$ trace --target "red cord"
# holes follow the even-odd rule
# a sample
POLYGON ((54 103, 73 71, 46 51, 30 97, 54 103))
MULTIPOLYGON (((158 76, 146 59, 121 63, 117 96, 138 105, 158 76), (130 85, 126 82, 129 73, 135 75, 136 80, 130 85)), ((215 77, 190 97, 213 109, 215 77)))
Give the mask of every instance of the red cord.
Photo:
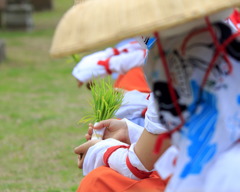
MULTIPOLYGON (((188 41, 194 36, 207 31, 210 33, 216 48, 214 55, 209 64, 201 84, 201 88, 203 88, 206 83, 210 73, 214 66, 218 57, 219 57, 221 53, 223 54, 223 58, 227 64, 229 69, 229 75, 232 71, 232 65, 228 57, 225 49, 228 44, 233 41, 236 37, 240 36, 240 32, 238 32, 232 35, 228 38, 220 45, 217 39, 217 37, 211 25, 208 17, 206 17, 205 20, 207 24, 207 28, 202 29, 191 33, 185 38, 181 47, 182 54, 184 55, 185 53, 186 46, 188 41)), ((154 153, 159 153, 160 150, 162 146, 163 141, 167 138, 171 138, 171 136, 174 132, 179 131, 184 124, 184 118, 183 118, 181 110, 177 101, 177 97, 174 91, 172 83, 172 79, 170 73, 164 51, 163 50, 159 36, 157 32, 155 32, 154 35, 156 37, 156 41, 160 57, 161 58, 164 69, 167 79, 168 87, 171 98, 177 113, 181 121, 180 125, 179 125, 173 129, 168 132, 159 135, 159 136, 156 142, 154 150, 154 153)))
POLYGON ((186 47, 186 46, 188 42, 192 37, 202 33, 208 31, 208 28, 205 28, 201 29, 194 31, 187 35, 187 36, 183 41, 181 48, 182 54, 185 55, 186 47))
POLYGON ((109 61, 110 63, 110 58, 105 59, 107 60, 99 60, 97 64, 103 66, 108 74, 112 74, 112 71, 110 70, 109 61))
POLYGON ((181 122, 184 122, 184 118, 183 118, 181 110, 179 105, 177 101, 177 97, 172 84, 172 80, 168 66, 164 51, 163 50, 158 33, 156 32, 155 31, 154 35, 156 38, 156 40, 160 57, 161 57, 163 66, 164 66, 165 73, 167 77, 168 87, 169 91, 172 101, 177 113, 180 118, 181 122))

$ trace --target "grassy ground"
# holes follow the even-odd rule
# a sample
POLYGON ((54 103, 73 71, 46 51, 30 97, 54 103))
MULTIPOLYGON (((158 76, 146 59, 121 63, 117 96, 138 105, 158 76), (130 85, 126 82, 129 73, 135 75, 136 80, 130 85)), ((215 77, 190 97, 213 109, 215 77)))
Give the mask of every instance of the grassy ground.
POLYGON ((71 74, 72 69, 75 64, 67 62, 67 58, 56 60, 49 58, 48 52, 55 27, 58 21, 65 11, 72 5, 73 1, 59 0, 54 0, 54 10, 36 13, 34 13, 34 22, 35 26, 32 32, 8 31, 0 30, 0 38, 5 41, 7 58, 3 63, 0 63, 0 173, 0 192, 62 192, 75 191, 78 184, 82 176, 81 172, 76 165, 76 157, 73 153, 73 148, 84 141, 83 135, 86 131, 86 127, 80 127, 76 122, 89 110, 86 97, 90 94, 85 88, 78 89, 76 85, 76 81, 71 74))

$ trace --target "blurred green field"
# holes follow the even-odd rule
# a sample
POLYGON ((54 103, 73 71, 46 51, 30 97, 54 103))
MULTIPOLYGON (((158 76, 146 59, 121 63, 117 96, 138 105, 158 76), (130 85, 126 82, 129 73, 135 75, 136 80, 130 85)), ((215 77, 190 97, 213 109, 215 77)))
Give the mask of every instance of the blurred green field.
POLYGON ((76 85, 76 81, 71 74, 74 64, 67 62, 68 58, 58 59, 51 59, 48 54, 54 30, 63 13, 73 4, 74 1, 54 0, 54 10, 34 13, 34 28, 31 32, 11 31, 0 30, 0 39, 4 40, 6 44, 6 51, 7 59, 2 63, 0 63, 0 170, 0 192, 64 192, 75 191, 82 176, 81 172, 76 166, 77 158, 73 151, 75 147, 84 141, 84 137, 87 127, 82 127, 76 122, 89 111, 89 106, 87 100, 90 94, 85 87, 79 89, 76 85))

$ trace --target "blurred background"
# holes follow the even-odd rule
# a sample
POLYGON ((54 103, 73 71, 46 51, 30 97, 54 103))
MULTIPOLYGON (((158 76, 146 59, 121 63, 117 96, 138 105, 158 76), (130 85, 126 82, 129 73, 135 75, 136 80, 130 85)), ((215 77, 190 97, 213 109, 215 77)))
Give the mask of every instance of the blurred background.
POLYGON ((54 31, 57 24, 64 13, 68 9, 73 5, 73 0, 0 0, 0 192, 50 192, 75 191, 82 177, 82 172, 77 167, 77 156, 73 153, 73 149, 84 141, 84 135, 88 126, 80 126, 77 122, 90 110, 87 100, 91 93, 85 87, 78 88, 75 78, 71 74, 73 67, 76 65, 71 58, 53 59, 49 58, 49 51, 54 31))

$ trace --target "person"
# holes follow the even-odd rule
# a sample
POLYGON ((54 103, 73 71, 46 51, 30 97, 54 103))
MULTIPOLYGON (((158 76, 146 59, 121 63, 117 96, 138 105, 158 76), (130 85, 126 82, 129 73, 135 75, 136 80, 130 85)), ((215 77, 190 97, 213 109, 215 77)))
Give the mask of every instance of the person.
MULTIPOLYGON (((176 2, 156 1, 152 0, 144 1, 134 1, 128 4, 125 0, 115 2, 117 10, 122 10, 126 14, 121 14, 114 9, 114 18, 128 15, 127 20, 128 28, 124 28, 124 33, 122 33, 124 25, 113 28, 106 38, 111 39, 116 38, 116 32, 120 37, 132 36, 138 29, 138 34, 153 32, 156 39, 156 45, 149 51, 147 64, 145 70, 154 93, 161 123, 169 131, 163 133, 150 131, 145 129, 137 142, 129 147, 119 141, 110 138, 94 143, 88 142, 76 148, 75 152, 84 156, 79 162, 83 167, 86 160, 90 155, 94 162, 93 169, 103 164, 108 166, 129 178, 148 177, 157 160, 166 149, 165 145, 159 146, 164 138, 171 139, 172 143, 178 147, 179 153, 174 172, 164 191, 200 191, 239 191, 240 185, 237 179, 240 173, 240 168, 237 163, 240 159, 240 126, 239 122, 240 106, 240 89, 236 82, 240 80, 238 75, 240 58, 240 51, 239 32, 234 33, 223 21, 232 10, 228 8, 240 5, 240 0, 232 1, 215 0, 203 1, 190 1, 186 4, 178 4, 174 6, 176 2), (105 145, 105 151, 91 155, 94 150, 98 150, 105 145), (113 152, 107 148, 113 149, 110 141, 120 147, 113 152), (156 144, 160 149, 160 153, 151 153, 156 144), (135 5, 134 14, 130 14, 133 9, 135 5), (137 21, 141 21, 141 28, 137 21), (121 9, 124 4, 125 9, 121 9), (108 157, 103 162, 104 157, 108 157)), ((92 7, 100 7, 103 3, 105 9, 97 14, 112 12, 113 2, 109 1, 91 1, 85 6, 78 6, 78 8, 92 13, 92 7)), ((97 46, 99 42, 103 42, 103 36, 99 39, 92 36, 87 48, 97 46)), ((98 14, 96 18, 99 27, 102 21, 98 14)), ((66 21, 72 17, 70 13, 62 22, 66 21)), ((93 26, 84 25, 83 26, 92 30, 93 26)), ((56 48, 54 54, 62 54, 56 48)), ((78 50, 86 49, 78 46, 78 50)), ((169 141, 164 139, 163 144, 169 141)))
MULTIPOLYGON (((168 44, 164 47, 169 54, 167 58, 172 61, 169 65, 178 65, 173 68, 177 71, 171 70, 171 73, 175 73, 175 80, 183 85, 179 84, 179 88, 183 89, 181 93, 173 89, 170 96, 174 97, 179 102, 175 109, 173 104, 169 103, 163 93, 167 91, 169 82, 163 79, 163 71, 167 69, 162 68, 158 76, 159 80, 153 80, 154 87, 153 90, 161 108, 161 117, 165 127, 172 130, 187 119, 182 135, 178 132, 174 133, 175 136, 181 137, 182 141, 177 143, 180 150, 175 171, 167 187, 166 191, 213 191, 218 189, 218 182, 226 177, 232 179, 223 183, 222 190, 238 191, 240 187, 237 183, 236 179, 240 171, 236 166, 230 165, 229 170, 235 169, 237 173, 229 172, 227 177, 222 169, 222 173, 218 167, 220 164, 227 165, 230 158, 238 149, 239 144, 236 143, 239 138, 239 134, 233 137, 231 130, 226 126, 219 125, 217 115, 218 113, 221 117, 221 121, 229 118, 230 110, 224 111, 226 108, 224 103, 225 97, 233 99, 239 95, 239 89, 232 83, 228 84, 230 75, 234 81, 236 77, 233 72, 227 72, 233 68, 238 72, 239 54, 239 42, 233 40, 229 45, 232 49, 227 51, 227 62, 230 56, 232 64, 226 63, 225 59, 219 59, 215 67, 213 67, 211 75, 207 73, 208 69, 208 62, 210 62, 214 52, 212 45, 209 49, 209 44, 214 45, 213 37, 223 42, 231 37, 231 31, 227 26, 220 22, 210 26, 203 32, 201 30, 184 44, 182 44, 183 50, 187 53, 179 53, 177 48, 169 46, 172 45, 178 45, 177 40, 181 43, 188 35, 181 35, 172 42, 168 39, 168 44), (208 32, 214 28, 221 37, 212 36, 208 32), (227 86, 230 92, 225 91, 221 86, 227 86), (187 84, 181 81, 189 80, 189 87, 185 87, 187 84), (225 156, 225 164, 218 156, 225 156), (209 52, 205 57, 204 61, 201 54, 209 52), (205 85, 206 82, 214 82, 214 85, 205 85), (186 72, 182 71, 183 67, 189 66, 186 72), (188 70, 192 70, 199 75, 193 75, 188 70), (224 132, 229 134, 229 137, 221 135, 224 132), (226 82, 222 83, 222 78, 226 78, 226 82), (221 35, 228 33, 225 38, 221 35), (187 58, 183 61, 183 55, 187 58), (190 86, 193 92, 190 93, 190 86), (165 108, 166 105, 170 105, 169 107, 165 108), (207 80, 206 74, 209 75, 207 80), (208 124, 207 127, 202 125, 208 124), (185 75, 189 75, 187 79, 185 75), (207 182, 204 178, 208 178, 207 182)), ((126 173, 120 167, 122 161, 118 162, 117 159, 124 154, 130 154, 134 151, 140 161, 133 165, 142 171, 147 172, 152 170, 154 164, 160 155, 156 156, 149 154, 149 146, 153 146, 156 141, 156 135, 151 135, 149 130, 137 142, 133 149, 118 150, 111 155, 109 159, 109 167, 130 178, 137 179, 133 173, 126 173), (146 138, 152 138, 153 144, 146 138)), ((149 60, 157 57, 159 53, 156 45, 148 55, 149 60)), ((231 112, 232 115, 239 113, 239 103, 232 103, 231 112)), ((91 153, 97 145, 90 148, 88 152, 90 157, 94 157, 91 153)), ((82 150, 83 145, 76 149, 76 153, 82 150)), ((152 65, 160 61, 156 60, 152 65)), ((165 57, 161 55, 161 60, 165 57)), ((234 155, 237 159, 239 159, 237 155, 234 155)), ((93 166, 92 170, 98 166, 93 166)), ((101 141, 101 147, 104 141, 101 141)), ((124 145, 119 142, 118 145, 124 145)), ((106 144, 109 141, 105 140, 106 144)))
POLYGON ((145 113, 149 102, 148 99, 149 94, 151 91, 148 85, 142 68, 146 55, 147 49, 141 47, 137 41, 133 39, 127 39, 120 42, 114 47, 109 47, 101 51, 95 52, 91 54, 84 56, 77 64, 72 71, 72 75, 77 79, 78 87, 80 87, 84 84, 88 84, 94 78, 103 77, 115 73, 119 74, 114 84, 114 88, 124 90, 124 94, 123 103, 120 107, 115 114, 116 118, 126 118, 139 125, 143 126, 144 124, 145 113))
MULTIPOLYGON (((173 146, 169 147, 169 142, 167 143, 165 148, 170 147, 169 148, 160 159, 159 162, 160 166, 162 166, 161 170, 160 175, 153 171, 148 177, 141 180, 137 179, 137 181, 133 174, 131 178, 124 177, 124 176, 105 166, 99 166, 103 165, 101 158, 106 146, 102 145, 93 151, 89 151, 87 156, 84 159, 84 166, 83 173, 85 176, 78 187, 77 192, 88 191, 140 191, 146 191, 144 190, 153 191, 163 191, 174 169, 174 162, 177 156, 178 150, 173 146), (96 156, 100 157, 99 161, 94 161, 96 156)), ((85 143, 80 149, 76 148, 75 152, 78 154, 86 147, 91 143, 99 142, 94 140, 90 141, 91 137, 93 128, 100 129, 104 127, 108 127, 106 131, 103 139, 109 138, 113 138, 122 141, 117 144, 121 143, 125 146, 133 144, 138 140, 144 130, 144 128, 124 118, 125 119, 120 120, 114 119, 102 121, 94 127, 90 125, 88 132, 85 137, 89 142, 85 143)), ((161 132, 166 132, 165 128, 161 126, 155 109, 152 94, 149 99, 150 101, 147 112, 146 111, 145 126, 143 127, 148 127, 150 129, 161 130, 161 132)), ((79 164, 79 168, 83 168, 83 159, 79 154, 78 158, 79 164)), ((117 141, 109 139, 107 145, 115 145, 117 141)), ((119 153, 114 160, 113 161, 119 160, 119 153)))

